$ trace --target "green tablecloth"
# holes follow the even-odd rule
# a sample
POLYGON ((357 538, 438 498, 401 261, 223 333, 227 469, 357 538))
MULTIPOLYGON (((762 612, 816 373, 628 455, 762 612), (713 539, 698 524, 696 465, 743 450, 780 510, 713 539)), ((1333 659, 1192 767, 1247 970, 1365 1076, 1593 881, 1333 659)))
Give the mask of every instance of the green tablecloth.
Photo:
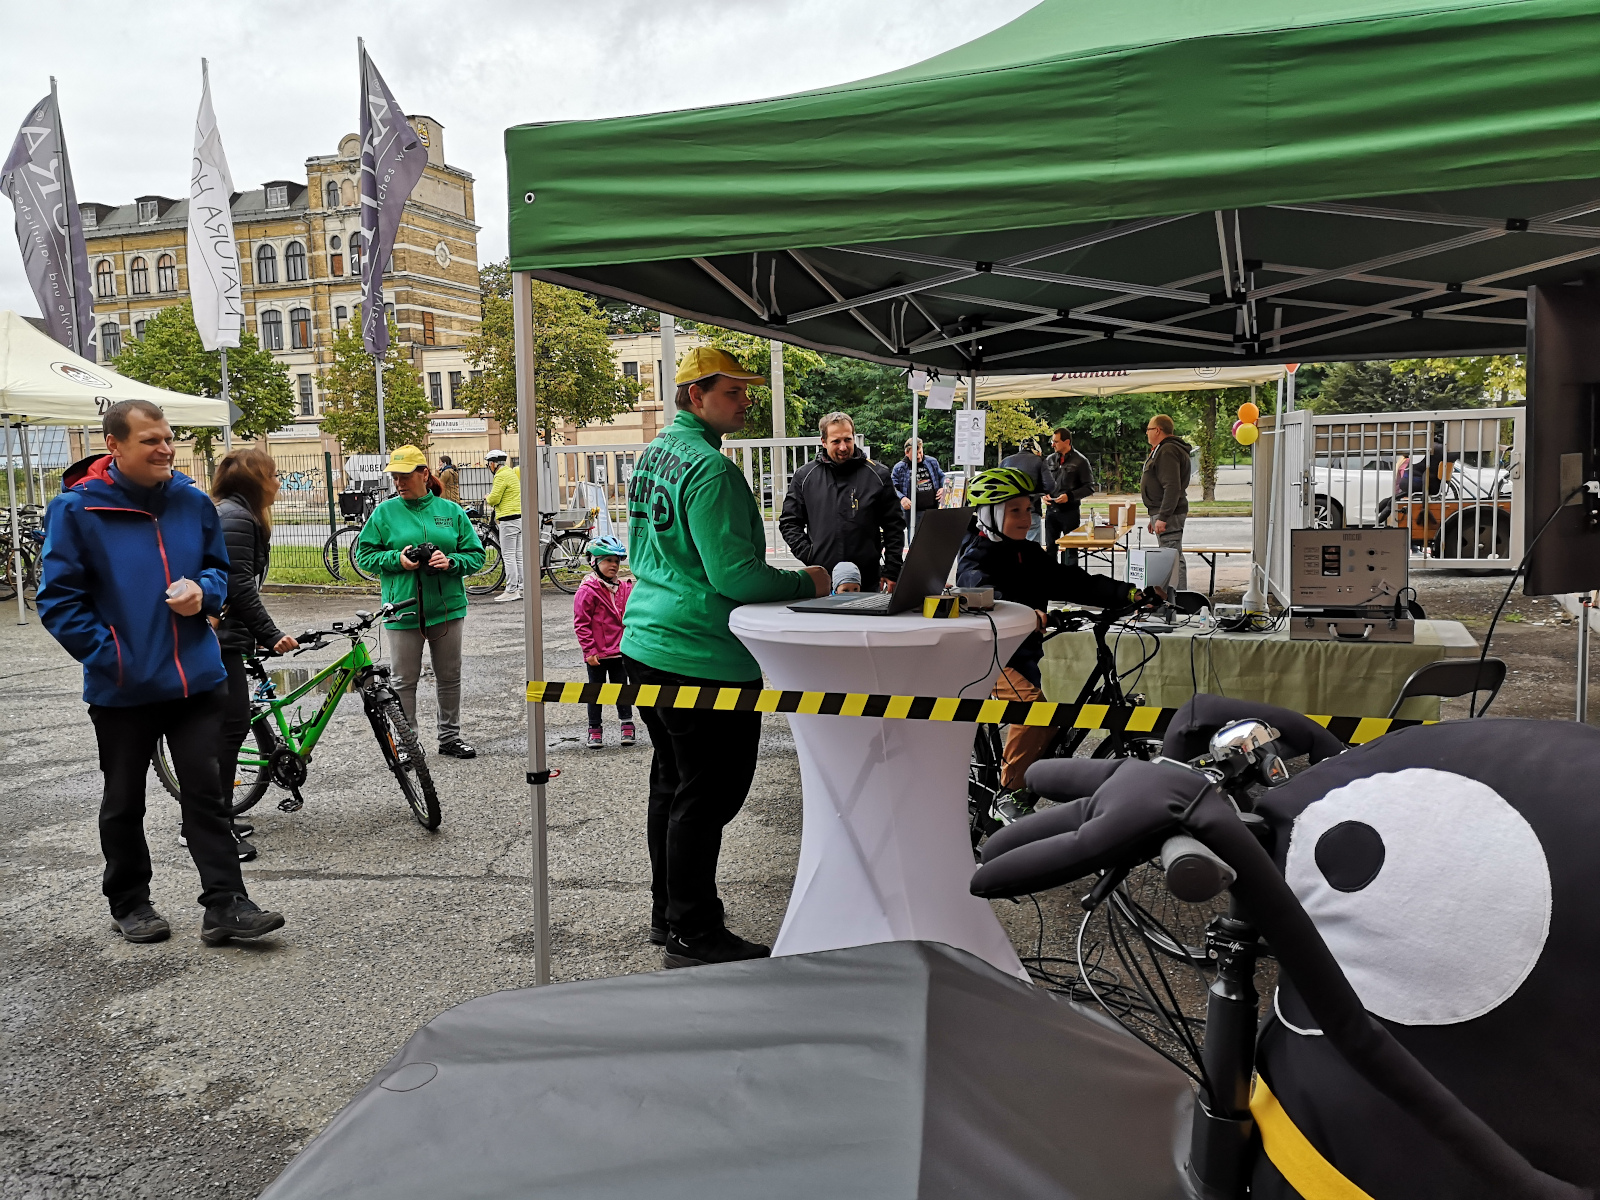
MULTIPOLYGON (((1197 634, 1187 629, 1160 635, 1110 634, 1122 672, 1128 672, 1153 651, 1156 656, 1136 675, 1123 677, 1126 691, 1143 693, 1152 705, 1177 708, 1198 691, 1265 701, 1309 714, 1343 716, 1385 716, 1407 678, 1419 668, 1438 659, 1476 654, 1478 647, 1464 625, 1454 621, 1417 621, 1414 644, 1291 641, 1286 630, 1265 634, 1197 634)), ((1084 631, 1058 635, 1047 642, 1041 671, 1045 696, 1052 701, 1073 701, 1093 668, 1095 652, 1092 632, 1084 631)), ((1408 719, 1438 719, 1439 705, 1437 698, 1412 698, 1398 714, 1408 719)))

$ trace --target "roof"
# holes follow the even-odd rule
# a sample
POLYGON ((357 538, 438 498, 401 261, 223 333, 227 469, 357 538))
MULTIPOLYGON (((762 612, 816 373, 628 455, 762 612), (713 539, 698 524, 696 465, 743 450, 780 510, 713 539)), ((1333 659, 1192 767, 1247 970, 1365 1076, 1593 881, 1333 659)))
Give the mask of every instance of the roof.
POLYGON ((1184 0, 1047 0, 1001 29, 916 66, 853 83, 743 104, 597 121, 520 125, 507 131, 511 266, 595 292, 824 349, 962 370, 981 341, 985 368, 1013 371, 1486 351, 1521 346, 1524 287, 1576 277, 1600 227, 1583 222, 1600 192, 1600 0, 1235 0, 1216 6, 1184 0), (1274 321, 1295 334, 1271 338, 1274 321))

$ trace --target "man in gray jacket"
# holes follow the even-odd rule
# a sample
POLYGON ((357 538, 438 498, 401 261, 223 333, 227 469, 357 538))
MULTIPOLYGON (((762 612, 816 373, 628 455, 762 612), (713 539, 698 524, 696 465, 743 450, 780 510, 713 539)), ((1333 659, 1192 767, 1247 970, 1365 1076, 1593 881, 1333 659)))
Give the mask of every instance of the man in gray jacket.
POLYGON ((1181 589, 1187 586, 1186 564, 1182 550, 1184 527, 1188 510, 1187 489, 1191 475, 1190 455, 1191 447, 1175 434, 1173 421, 1167 414, 1156 414, 1150 418, 1146 428, 1147 439, 1152 448, 1143 468, 1140 491, 1149 519, 1148 529, 1156 536, 1159 547, 1179 549, 1178 561, 1169 585, 1181 589))

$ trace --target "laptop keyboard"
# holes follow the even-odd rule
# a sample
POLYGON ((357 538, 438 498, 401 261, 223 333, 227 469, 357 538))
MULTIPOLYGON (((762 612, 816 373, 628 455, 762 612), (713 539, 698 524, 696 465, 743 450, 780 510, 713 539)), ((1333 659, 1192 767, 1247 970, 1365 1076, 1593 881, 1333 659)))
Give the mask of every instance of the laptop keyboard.
POLYGON ((834 606, 835 610, 876 610, 887 609, 892 598, 890 594, 878 592, 868 594, 856 599, 834 606))

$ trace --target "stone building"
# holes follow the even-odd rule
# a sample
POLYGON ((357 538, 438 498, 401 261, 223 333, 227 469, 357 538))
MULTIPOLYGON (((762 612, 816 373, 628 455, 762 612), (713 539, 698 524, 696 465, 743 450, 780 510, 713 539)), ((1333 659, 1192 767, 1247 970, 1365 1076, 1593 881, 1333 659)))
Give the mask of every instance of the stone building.
MULTIPOLYGON (((274 180, 235 195, 232 206, 247 327, 288 368, 299 410, 294 424, 270 435, 271 449, 281 456, 317 455, 340 448, 320 433, 320 371, 330 364, 334 333, 357 320, 365 273, 372 265, 361 240, 359 203, 359 137, 343 137, 336 154, 307 158, 304 181, 274 180)), ((384 280, 385 303, 398 325, 400 342, 412 359, 437 410, 432 448, 466 462, 480 462, 483 452, 501 442, 495 421, 457 412, 457 396, 470 371, 462 346, 481 321, 473 175, 445 162, 442 127, 429 116, 411 116, 411 123, 428 149, 428 163, 407 204, 384 280)), ((188 201, 152 195, 122 206, 81 203, 102 357, 114 354, 158 310, 187 298, 186 232, 188 201)))

